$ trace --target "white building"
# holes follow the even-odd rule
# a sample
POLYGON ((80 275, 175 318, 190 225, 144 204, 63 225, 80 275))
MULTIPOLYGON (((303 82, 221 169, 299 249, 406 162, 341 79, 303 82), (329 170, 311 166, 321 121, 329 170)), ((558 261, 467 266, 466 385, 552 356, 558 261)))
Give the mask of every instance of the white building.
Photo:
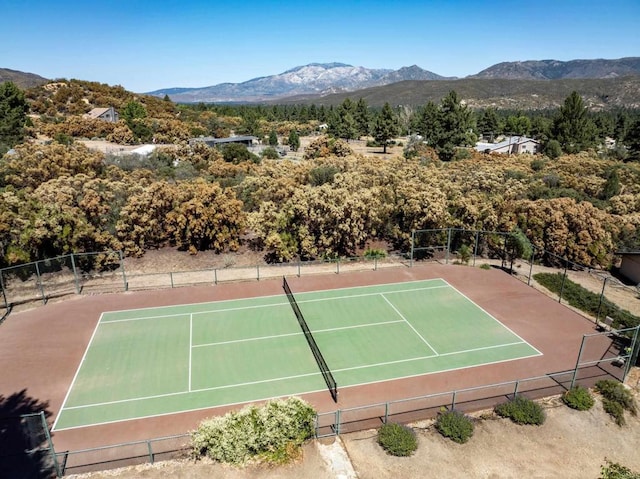
POLYGON ((540 143, 536 140, 525 136, 511 136, 498 143, 486 143, 480 142, 476 144, 475 148, 477 151, 492 154, 492 153, 503 154, 534 154, 538 152, 540 143))

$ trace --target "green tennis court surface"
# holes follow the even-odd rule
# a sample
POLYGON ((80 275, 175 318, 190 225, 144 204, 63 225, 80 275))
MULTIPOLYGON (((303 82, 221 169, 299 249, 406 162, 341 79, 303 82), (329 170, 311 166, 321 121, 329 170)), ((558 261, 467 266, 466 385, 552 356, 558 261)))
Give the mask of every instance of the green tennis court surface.
MULTIPOLYGON (((286 295, 103 313, 98 323, 54 426, 58 430, 234 404, 282 396, 327 390, 325 382, 286 295)), ((293 293, 339 388, 535 356, 542 354, 442 279, 302 293, 293 293)))

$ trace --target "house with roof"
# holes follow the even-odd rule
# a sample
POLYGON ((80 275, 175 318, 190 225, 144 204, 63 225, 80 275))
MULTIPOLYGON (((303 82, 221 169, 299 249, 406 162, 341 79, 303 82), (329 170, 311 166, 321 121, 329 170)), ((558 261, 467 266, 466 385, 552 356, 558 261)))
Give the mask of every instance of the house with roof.
POLYGON ((619 270, 620 274, 635 284, 640 284, 640 251, 628 251, 624 252, 616 252, 617 255, 621 256, 621 264, 619 270))
POLYGON ((539 151, 540 143, 535 139, 524 136, 511 136, 506 138, 502 141, 497 143, 488 143, 480 142, 476 144, 475 149, 480 152, 491 154, 534 154, 539 151))
POLYGON ((207 137, 203 137, 193 138, 189 140, 189 145, 192 146, 199 143, 203 143, 211 147, 221 146, 222 145, 232 143, 238 143, 243 144, 247 146, 252 146, 256 141, 257 143, 258 138, 254 136, 234 136, 225 138, 207 137))
POLYGON ((119 116, 116 110, 112 106, 107 108, 94 108, 89 112, 83 115, 84 118, 93 119, 97 119, 109 122, 114 122, 114 123, 119 121, 119 116))

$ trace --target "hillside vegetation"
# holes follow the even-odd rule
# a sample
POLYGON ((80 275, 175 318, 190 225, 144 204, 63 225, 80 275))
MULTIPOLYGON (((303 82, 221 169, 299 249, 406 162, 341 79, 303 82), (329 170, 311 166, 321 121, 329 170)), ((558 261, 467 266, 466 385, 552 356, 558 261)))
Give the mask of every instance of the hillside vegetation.
MULTIPOLYGON (((257 156, 241 148, 213 149, 201 144, 189 146, 186 139, 202 134, 257 133, 265 141, 286 142, 291 132, 311 132, 318 126, 318 111, 309 106, 304 119, 300 109, 272 108, 180 107, 167 100, 135 95, 119 87, 70 80, 35 88, 26 92, 31 115, 24 140, 0 160, 0 266, 41 259, 74 251, 124 250, 127 255, 141 256, 150 248, 173 246, 193 254, 203 250, 234 251, 245 245, 261 251, 269 262, 356 255, 373 242, 386 242, 390 247, 408 251, 411 229, 454 227, 507 231, 520 228, 535 246, 576 262, 597 267, 609 267, 616 247, 637 247, 640 224, 640 167, 634 162, 623 163, 593 150, 551 158, 544 156, 491 156, 466 150, 459 161, 441 162, 436 151, 422 144, 404 156, 367 157, 354 154, 346 141, 321 135, 304 150, 304 160, 269 159, 270 155, 257 156), (168 143, 149 157, 108 156, 86 148, 75 139, 98 137, 124 144, 154 139, 158 143, 168 143), (122 117, 117 124, 82 118, 92 107, 114 105, 122 117), (56 141, 33 141, 45 137, 56 141)), ((344 118, 329 128, 346 125, 354 104, 342 107, 344 118)))

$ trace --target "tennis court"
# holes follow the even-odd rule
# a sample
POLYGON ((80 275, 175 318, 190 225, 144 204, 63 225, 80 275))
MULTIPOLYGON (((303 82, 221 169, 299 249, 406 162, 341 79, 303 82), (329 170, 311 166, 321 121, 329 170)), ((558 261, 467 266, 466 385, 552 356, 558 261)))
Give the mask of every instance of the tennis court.
MULTIPOLYGON (((56 420, 54 431, 248 402, 283 396, 328 390, 325 379, 288 298, 282 295, 154 308, 107 312, 101 315, 56 420)), ((347 387, 538 356, 540 352, 477 305, 443 279, 432 279, 300 293, 294 290, 295 300, 339 390, 347 387)))

